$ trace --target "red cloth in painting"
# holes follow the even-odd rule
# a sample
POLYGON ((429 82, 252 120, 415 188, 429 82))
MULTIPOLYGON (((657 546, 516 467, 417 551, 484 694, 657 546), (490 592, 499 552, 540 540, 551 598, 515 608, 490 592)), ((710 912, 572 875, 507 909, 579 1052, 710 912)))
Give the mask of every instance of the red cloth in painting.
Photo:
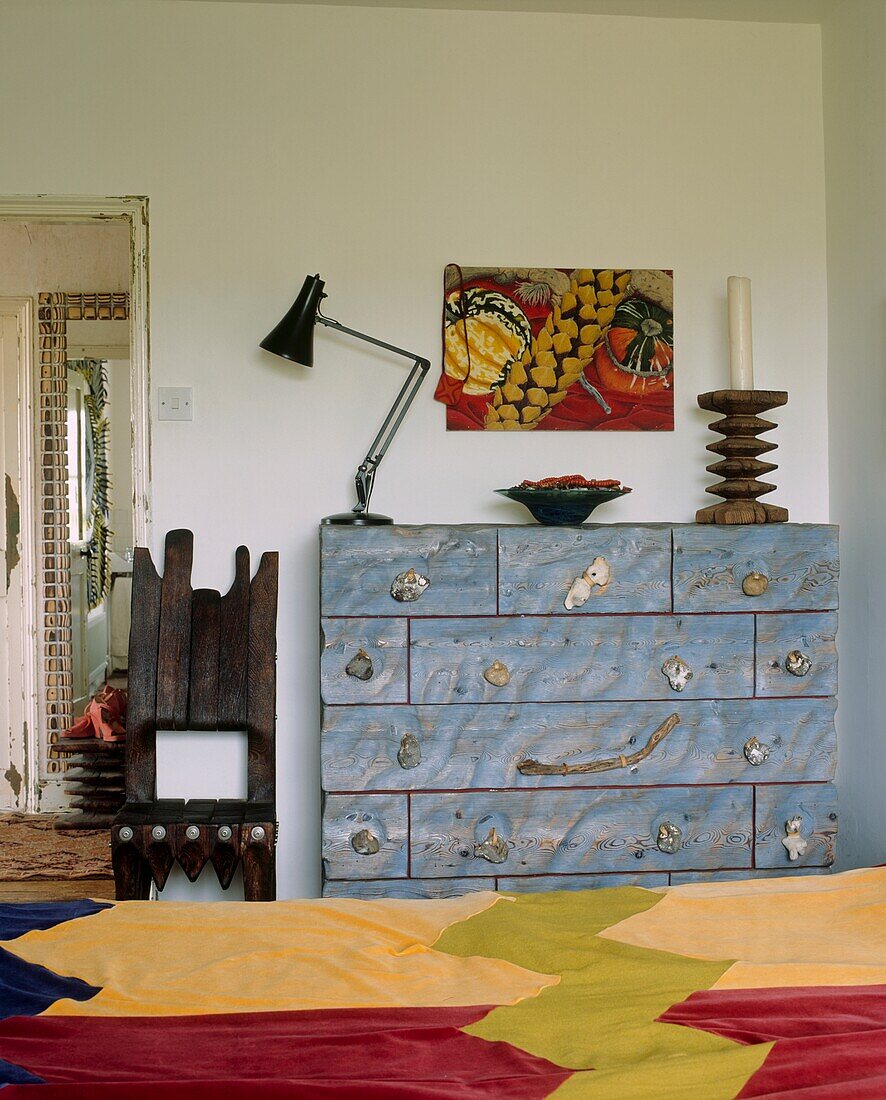
POLYGON ((766 1097, 772 1100, 801 1091, 803 1100, 831 1100, 836 1097, 857 1100, 882 1100, 886 1095, 886 985, 719 990, 698 991, 665 1012, 660 1021, 709 1031, 744 1044, 776 1042, 763 1064, 739 1093, 739 1098, 766 1097))
MULTIPOLYGON (((489 1006, 450 1008, 346 1009, 165 1017, 16 1017, 0 1026, 0 1057, 61 1088, 40 1090, 41 1099, 159 1096, 185 1100, 219 1097, 357 1097, 485 1100, 506 1095, 542 1100, 571 1076, 571 1072, 502 1042, 487 1042, 459 1030, 487 1015, 489 1006)), ((36 1095, 19 1091, 26 1086, 10 1085, 4 1091, 4 1099, 36 1095)))

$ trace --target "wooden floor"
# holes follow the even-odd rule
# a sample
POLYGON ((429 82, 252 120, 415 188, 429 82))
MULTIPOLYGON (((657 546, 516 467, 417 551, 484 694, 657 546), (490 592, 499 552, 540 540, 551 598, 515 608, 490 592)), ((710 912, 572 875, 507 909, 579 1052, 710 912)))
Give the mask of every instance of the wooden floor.
POLYGON ((36 879, 16 881, 0 881, 0 903, 11 902, 36 902, 69 900, 87 898, 102 900, 114 900, 114 883, 113 878, 95 878, 56 880, 44 880, 36 879))
POLYGON ((55 814, 31 815, 9 813, 0 815, 0 902, 17 901, 47 901, 89 897, 102 899, 113 898, 114 888, 110 857, 109 834, 107 830, 67 830, 54 827, 58 819, 55 814))

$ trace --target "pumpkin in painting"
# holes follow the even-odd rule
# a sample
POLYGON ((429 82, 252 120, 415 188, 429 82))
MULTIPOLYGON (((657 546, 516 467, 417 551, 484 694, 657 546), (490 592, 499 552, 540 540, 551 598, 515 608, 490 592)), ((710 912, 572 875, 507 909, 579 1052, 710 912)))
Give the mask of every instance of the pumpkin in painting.
POLYGON ((514 301, 497 292, 478 288, 457 290, 447 296, 445 306, 444 351, 444 368, 447 375, 464 383, 464 394, 488 394, 500 381, 507 367, 521 357, 530 344, 532 337, 530 324, 525 314, 514 301))
POLYGON ((602 384, 611 391, 638 396, 668 389, 671 384, 673 356, 673 315, 660 305, 640 297, 634 297, 623 301, 617 308, 610 327, 594 354, 593 363, 602 384))

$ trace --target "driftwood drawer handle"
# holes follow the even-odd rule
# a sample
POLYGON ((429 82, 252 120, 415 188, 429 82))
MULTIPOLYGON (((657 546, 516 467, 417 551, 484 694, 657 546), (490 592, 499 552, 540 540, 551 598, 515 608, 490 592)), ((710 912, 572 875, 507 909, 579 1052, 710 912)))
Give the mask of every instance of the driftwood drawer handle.
POLYGON ((579 764, 546 764, 530 758, 518 762, 517 769, 523 775, 558 775, 589 774, 634 766, 651 754, 654 750, 680 722, 679 714, 674 713, 667 718, 653 733, 643 748, 629 755, 621 755, 603 760, 579 764))
POLYGON ((430 585, 430 579, 412 568, 395 576, 390 591, 392 597, 399 602, 413 602, 419 599, 430 585))
POLYGON ((496 828, 492 826, 485 838, 474 846, 474 854, 476 858, 481 858, 493 864, 502 864, 508 859, 509 847, 506 841, 499 834, 496 828))

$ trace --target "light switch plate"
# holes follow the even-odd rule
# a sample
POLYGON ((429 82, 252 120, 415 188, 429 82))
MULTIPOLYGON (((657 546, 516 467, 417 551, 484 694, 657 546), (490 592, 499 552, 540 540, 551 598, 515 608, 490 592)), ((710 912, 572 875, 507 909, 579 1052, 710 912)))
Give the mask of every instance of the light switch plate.
POLYGON ((193 419, 193 391, 191 387, 158 387, 159 420, 184 420, 189 421, 193 419))

